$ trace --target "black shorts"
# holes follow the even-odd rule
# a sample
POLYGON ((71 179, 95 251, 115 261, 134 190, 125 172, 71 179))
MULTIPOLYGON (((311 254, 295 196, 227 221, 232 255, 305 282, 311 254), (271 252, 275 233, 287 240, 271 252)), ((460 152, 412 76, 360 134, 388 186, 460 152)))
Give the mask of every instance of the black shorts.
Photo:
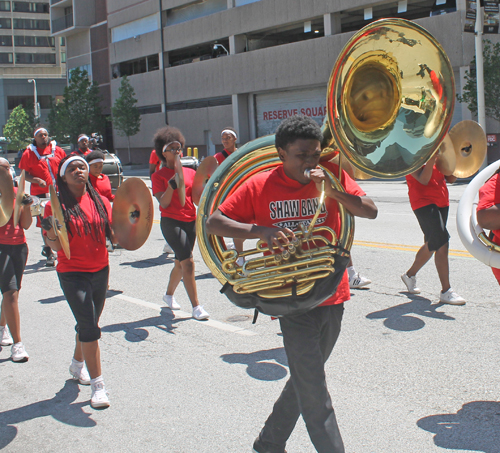
POLYGON ((13 245, 0 244, 0 289, 2 294, 11 290, 18 291, 21 289, 21 283, 27 260, 28 254, 28 248, 26 243, 23 244, 13 245))
POLYGON ((434 204, 431 204, 415 210, 414 211, 424 235, 424 240, 428 245, 429 251, 436 251, 444 245, 449 242, 450 236, 446 228, 449 207, 445 207, 441 208, 434 204))
POLYGON ((192 251, 195 244, 196 236, 195 221, 189 222, 185 222, 166 217, 161 217, 161 231, 166 241, 174 251, 176 260, 183 261, 192 257, 192 251))
POLYGON ((68 272, 58 273, 61 288, 77 322, 75 329, 81 342, 90 342, 98 340, 101 336, 101 331, 98 324, 104 305, 108 286, 109 272, 109 266, 108 266, 97 272, 68 272))

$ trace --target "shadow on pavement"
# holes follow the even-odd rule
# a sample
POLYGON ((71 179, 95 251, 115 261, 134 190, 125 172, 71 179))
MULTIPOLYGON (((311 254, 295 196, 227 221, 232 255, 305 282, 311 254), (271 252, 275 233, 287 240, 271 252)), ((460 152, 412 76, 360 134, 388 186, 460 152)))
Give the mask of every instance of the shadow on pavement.
POLYGON ((56 303, 61 301, 65 301, 66 299, 63 294, 62 296, 57 296, 44 299, 39 299, 38 302, 42 304, 49 304, 56 303))
POLYGON ((456 450, 477 451, 487 453, 498 453, 500 450, 500 403, 495 401, 475 401, 464 404, 456 414, 441 414, 428 416, 418 420, 417 426, 427 431, 434 433, 434 444, 439 447, 456 450))
POLYGON ((55 270, 55 267, 45 267, 45 265, 46 259, 43 259, 34 264, 27 265, 25 268, 24 275, 27 275, 42 272, 51 272, 55 270))
POLYGON ((130 342, 138 342, 143 341, 148 338, 149 334, 148 327, 154 327, 166 332, 173 334, 176 328, 175 324, 184 321, 193 319, 191 318, 176 318, 171 309, 167 307, 162 307, 159 316, 144 319, 127 323, 122 323, 105 326, 101 328, 101 332, 114 332, 125 331, 125 339, 130 342))
POLYGON ((422 319, 410 315, 414 314, 419 316, 446 320, 454 320, 456 319, 442 312, 435 311, 444 305, 440 303, 434 305, 430 300, 420 296, 408 296, 412 298, 411 302, 402 304, 379 311, 368 314, 365 318, 372 319, 381 319, 385 318, 384 325, 390 329, 400 331, 413 331, 418 330, 424 327, 425 323, 422 319))
POLYGON ((120 263, 120 266, 129 266, 133 268, 149 268, 163 265, 168 264, 174 264, 174 260, 169 258, 168 258, 166 254, 163 254, 156 258, 150 258, 142 260, 127 262, 120 263))
POLYGON ((250 353, 239 353, 225 354, 220 357, 227 363, 234 364, 243 364, 247 365, 247 372, 249 376, 256 379, 266 381, 271 381, 283 379, 287 374, 287 368, 288 364, 284 347, 267 350, 263 350, 250 353), (273 360, 279 363, 272 363, 273 360))
POLYGON ((89 401, 72 404, 77 398, 80 390, 77 382, 72 380, 67 380, 63 388, 51 399, 41 401, 18 408, 2 412, 0 412, 0 449, 2 449, 12 442, 16 437, 18 429, 15 425, 30 420, 50 416, 59 421, 66 424, 78 427, 87 428, 96 426, 96 422, 90 418, 90 414, 83 411, 83 407, 89 405, 89 401))
POLYGON ((197 275, 195 277, 195 280, 211 279, 215 279, 215 278, 212 273, 207 273, 203 274, 197 275))

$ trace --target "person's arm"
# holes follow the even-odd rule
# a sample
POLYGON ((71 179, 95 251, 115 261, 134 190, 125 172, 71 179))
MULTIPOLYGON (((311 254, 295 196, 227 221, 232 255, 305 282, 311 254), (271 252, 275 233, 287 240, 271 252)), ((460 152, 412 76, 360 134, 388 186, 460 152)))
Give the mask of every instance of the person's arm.
POLYGON ((435 162, 437 157, 437 153, 429 159, 426 164, 416 171, 411 174, 419 183, 423 185, 427 185, 431 179, 435 162))
POLYGON ((445 174, 445 178, 447 182, 451 184, 454 183, 457 179, 457 177, 453 175, 450 175, 446 176, 445 174))
POLYGON ((331 184, 330 180, 322 169, 318 167, 318 168, 311 170, 310 176, 312 181, 316 183, 317 189, 321 192, 321 181, 325 180, 325 194, 326 196, 335 200, 340 203, 353 215, 359 217, 371 219, 375 219, 378 213, 378 209, 372 200, 366 196, 360 196, 338 191, 331 184))
POLYGON ((47 186, 46 181, 41 178, 33 176, 29 173, 26 170, 25 173, 25 178, 28 182, 36 184, 43 188, 47 186))
POLYGON ((243 223, 233 220, 226 216, 218 209, 207 219, 206 226, 207 233, 223 237, 239 238, 244 239, 260 239, 268 244, 272 244, 283 250, 282 243, 289 244, 289 237, 293 239, 295 235, 289 228, 279 228, 259 226, 254 224, 243 223))
POLYGON ((149 163, 149 168, 150 180, 153 174, 154 172, 155 174, 156 168, 156 164, 149 163))
POLYGON ((496 204, 488 208, 477 211, 477 219, 478 223, 483 229, 492 230, 496 230, 500 229, 500 205, 496 204))
POLYGON ((21 207, 21 212, 20 219, 19 221, 22 228, 26 230, 31 226, 32 222, 31 210, 30 207, 33 202, 33 198, 29 197, 29 202, 25 203, 23 203, 21 207))
POLYGON ((47 244, 49 245, 51 249, 57 252, 61 250, 62 246, 56 233, 53 227, 54 218, 51 215, 50 217, 46 217, 46 219, 50 219, 50 229, 45 229, 48 228, 48 224, 45 228, 44 226, 44 236, 45 236, 47 240, 47 244))

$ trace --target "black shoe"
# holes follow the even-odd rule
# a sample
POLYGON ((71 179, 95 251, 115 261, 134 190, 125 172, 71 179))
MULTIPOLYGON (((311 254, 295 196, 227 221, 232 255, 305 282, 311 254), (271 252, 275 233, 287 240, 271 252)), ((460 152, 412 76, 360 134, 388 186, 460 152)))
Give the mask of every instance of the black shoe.
POLYGON ((46 246, 43 246, 42 249, 41 255, 48 258, 51 254, 52 256, 52 251, 50 247, 46 246))
POLYGON ((56 260, 56 256, 53 254, 51 254, 51 255, 47 257, 47 261, 46 262, 45 267, 54 267, 55 265, 56 260))
POLYGON ((278 450, 274 449, 271 447, 266 447, 260 439, 260 437, 259 437, 254 441, 253 448, 253 452, 256 453, 287 453, 286 450, 278 450))

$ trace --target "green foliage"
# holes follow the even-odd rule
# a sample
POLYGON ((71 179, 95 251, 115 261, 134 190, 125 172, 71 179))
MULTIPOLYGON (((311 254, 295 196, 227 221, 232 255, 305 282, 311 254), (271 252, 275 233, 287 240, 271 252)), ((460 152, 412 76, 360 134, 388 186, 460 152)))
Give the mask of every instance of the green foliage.
MULTIPOLYGON (((487 116, 498 121, 500 120, 500 104, 497 99, 500 99, 500 43, 493 44, 490 40, 483 40, 484 79, 485 109, 487 116)), ((477 115, 477 100, 476 65, 476 58, 474 57, 470 64, 471 71, 466 71, 465 76, 466 83, 463 89, 463 96, 457 95, 458 101, 466 103, 469 109, 473 114, 477 115)))
POLYGON ((22 105, 18 105, 11 113, 3 131, 4 135, 10 140, 9 148, 16 151, 25 148, 31 141, 33 130, 32 126, 30 123, 29 117, 22 105))
POLYGON ((98 86, 96 82, 90 82, 86 71, 82 71, 78 68, 71 70, 71 76, 68 85, 64 90, 63 101, 56 104, 53 102, 48 116, 49 124, 49 132, 51 136, 61 143, 73 143, 76 147, 78 135, 82 133, 90 134, 94 132, 103 134, 105 126, 105 121, 102 113, 101 104, 102 99, 100 95, 98 86))
POLYGON ((135 105, 137 101, 133 87, 131 86, 127 76, 123 76, 121 81, 121 85, 119 89, 119 96, 116 100, 114 106, 112 107, 113 123, 114 128, 120 136, 126 136, 128 141, 128 147, 129 161, 131 160, 130 151, 130 137, 137 134, 140 130, 141 117, 138 109, 135 105))

